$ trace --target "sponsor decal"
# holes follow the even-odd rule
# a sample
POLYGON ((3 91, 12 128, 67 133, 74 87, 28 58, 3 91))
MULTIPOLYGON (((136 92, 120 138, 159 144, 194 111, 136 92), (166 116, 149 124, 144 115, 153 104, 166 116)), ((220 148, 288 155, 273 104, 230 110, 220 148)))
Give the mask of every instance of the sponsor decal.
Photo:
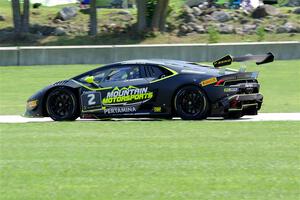
POLYGON ((224 92, 237 92, 238 90, 238 88, 224 88, 224 92))
POLYGON ((117 87, 116 87, 111 91, 107 93, 106 97, 102 99, 102 103, 103 105, 118 104, 127 104, 140 102, 144 102, 151 99, 153 96, 153 92, 148 91, 148 87, 139 88, 132 86, 128 86, 130 87, 124 87, 120 89, 117 87))
POLYGON ((88 92, 84 92, 81 96, 82 106, 83 110, 87 110, 100 109, 102 105, 101 104, 101 94, 100 92, 92 91, 86 91, 88 92))
POLYGON ((107 108, 104 110, 104 114, 112 114, 125 113, 132 112, 136 112, 136 108, 134 107, 110 107, 112 108, 107 108))
POLYGON ((250 88, 254 87, 254 84, 250 83, 246 83, 245 86, 247 88, 252 87, 250 88))
POLYGON ((153 111, 156 112, 161 112, 161 107, 153 107, 153 111))
POLYGON ((213 63, 213 64, 215 67, 219 67, 227 65, 230 65, 231 64, 233 60, 231 56, 229 55, 226 56, 214 62, 213 63))
POLYGON ((228 59, 224 60, 217 61, 213 64, 217 65, 220 65, 226 63, 226 64, 232 62, 232 60, 231 59, 228 59))
POLYGON ((217 82, 217 78, 215 77, 202 81, 201 82, 200 84, 203 86, 206 86, 217 82))

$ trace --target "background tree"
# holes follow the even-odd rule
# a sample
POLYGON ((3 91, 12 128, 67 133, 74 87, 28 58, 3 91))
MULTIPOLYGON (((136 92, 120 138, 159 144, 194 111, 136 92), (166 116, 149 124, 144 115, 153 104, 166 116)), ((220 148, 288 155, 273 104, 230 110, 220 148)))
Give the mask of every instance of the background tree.
POLYGON ((16 36, 20 36, 21 32, 21 23, 22 25, 21 15, 20 4, 19 0, 12 0, 12 9, 13 15, 14 31, 16 36))
POLYGON ((89 34, 92 36, 96 36, 97 34, 97 11, 96 0, 91 0, 90 3, 90 22, 89 29, 90 27, 89 34))
POLYGON ((165 27, 167 15, 168 9, 169 0, 158 0, 156 5, 152 21, 152 30, 157 31, 165 32, 165 27))
POLYGON ((165 32, 165 27, 168 10, 169 0, 137 0, 138 17, 137 19, 138 23, 137 24, 137 29, 139 33, 144 32, 149 30, 165 32))
POLYGON ((29 31, 29 18, 30 4, 29 0, 24 0, 23 7, 22 23, 22 32, 24 33, 28 33, 29 31))
POLYGON ((147 0, 138 0, 136 1, 137 7, 137 31, 140 33, 145 32, 147 28, 147 23, 146 18, 147 12, 147 8, 146 6, 147 0))
POLYGON ((15 36, 18 37, 20 37, 29 32, 29 15, 30 7, 29 0, 24 0, 23 7, 23 12, 21 12, 21 7, 20 0, 12 0, 12 4, 13 19, 15 36))

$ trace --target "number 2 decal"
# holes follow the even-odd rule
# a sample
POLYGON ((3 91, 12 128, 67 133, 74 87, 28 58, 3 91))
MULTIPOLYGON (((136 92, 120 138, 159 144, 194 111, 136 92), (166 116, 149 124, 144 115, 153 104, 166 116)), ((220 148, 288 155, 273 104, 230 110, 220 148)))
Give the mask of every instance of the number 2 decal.
POLYGON ((82 105, 82 109, 85 110, 97 109, 102 107, 101 100, 101 94, 102 93, 93 91, 91 92, 85 92, 81 95, 82 105))
POLYGON ((95 94, 93 93, 91 94, 89 94, 87 95, 88 99, 88 104, 89 106, 97 104, 96 103, 95 98, 95 94))

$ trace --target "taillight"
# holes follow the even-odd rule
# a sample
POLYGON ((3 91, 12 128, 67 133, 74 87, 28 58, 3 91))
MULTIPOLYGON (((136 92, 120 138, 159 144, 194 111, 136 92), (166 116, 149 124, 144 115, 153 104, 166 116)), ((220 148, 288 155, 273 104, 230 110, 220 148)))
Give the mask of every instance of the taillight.
POLYGON ((238 96, 234 97, 234 98, 230 103, 230 108, 237 108, 238 106, 239 100, 239 96, 238 96))
POLYGON ((235 99, 231 101, 230 104, 230 108, 237 108, 238 102, 239 104, 238 100, 235 100, 235 99))
POLYGON ((218 81, 217 82, 215 85, 215 86, 219 86, 223 84, 225 81, 222 79, 221 79, 218 81))

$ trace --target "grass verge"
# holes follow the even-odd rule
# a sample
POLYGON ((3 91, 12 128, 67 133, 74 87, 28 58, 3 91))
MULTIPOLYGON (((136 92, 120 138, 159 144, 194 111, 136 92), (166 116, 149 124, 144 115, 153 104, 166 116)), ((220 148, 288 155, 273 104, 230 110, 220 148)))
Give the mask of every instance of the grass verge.
POLYGON ((9 124, 0 124, 0 197, 5 200, 18 199, 55 199, 59 200, 94 199, 228 199, 232 200, 249 199, 282 199, 295 200, 299 198, 300 174, 299 167, 300 157, 299 122, 252 122, 248 123, 228 122, 191 122, 183 121, 129 122, 88 122, 9 124))

